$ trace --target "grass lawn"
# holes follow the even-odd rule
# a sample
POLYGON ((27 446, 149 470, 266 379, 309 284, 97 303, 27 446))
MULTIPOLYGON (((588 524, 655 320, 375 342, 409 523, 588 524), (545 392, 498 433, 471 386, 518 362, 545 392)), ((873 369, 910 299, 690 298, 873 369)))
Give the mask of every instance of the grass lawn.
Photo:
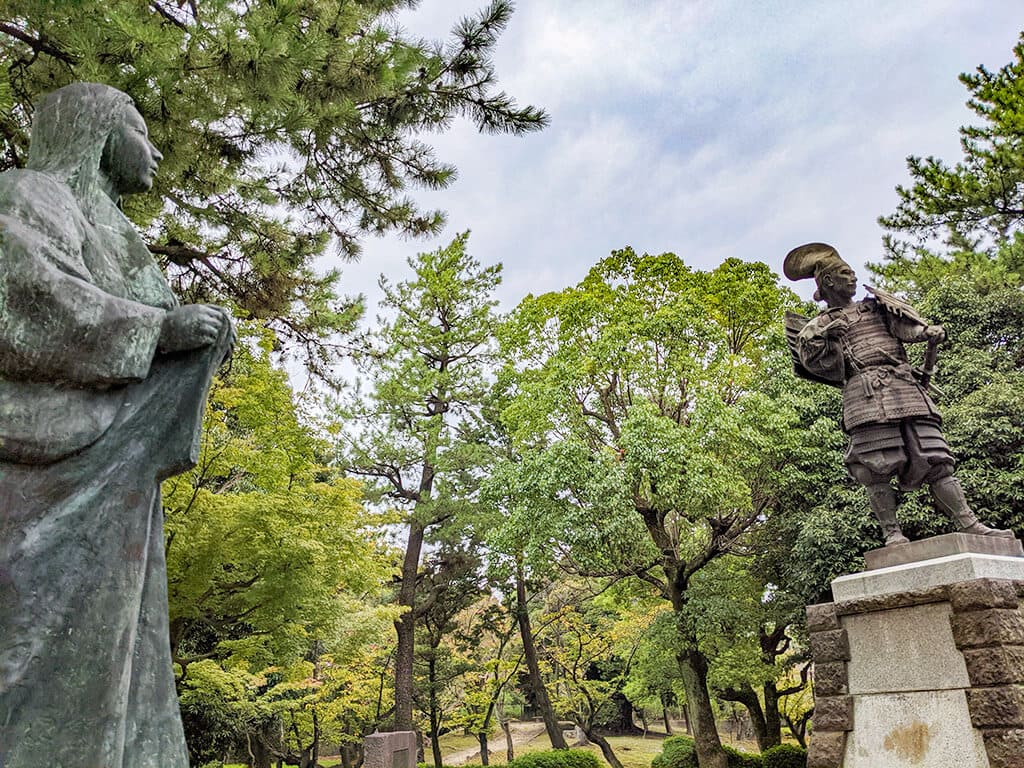
MULTIPOLYGON (((617 736, 608 737, 609 742, 625 768, 649 768, 652 758, 660 753, 664 735, 651 732, 646 738, 639 736, 617 736)), ((476 738, 450 735, 441 738, 443 756, 477 746, 476 738)), ((531 752, 549 750, 551 746, 546 734, 542 733, 528 742, 519 744, 515 749, 515 755, 519 756, 531 752)), ((505 748, 490 752, 489 761, 491 765, 504 765, 506 761, 505 748)), ((599 746, 592 744, 585 748, 596 754, 604 763, 599 746)), ((467 761, 479 765, 479 757, 467 761)))
MULTIPOLYGON (((607 737, 616 755, 626 768, 649 768, 654 757, 661 752, 665 734, 653 729, 645 736, 613 736, 607 737)), ((476 736, 450 732, 440 738, 443 758, 455 754, 477 749, 478 743, 476 736)), ((515 747, 515 756, 527 753, 551 749, 546 733, 542 732, 532 739, 515 747)), ((502 748, 491 751, 489 761, 491 765, 506 765, 506 756, 503 737, 499 728, 491 736, 492 746, 497 740, 502 748)), ((723 731, 722 742, 748 752, 757 752, 754 743, 735 742, 723 731)), ((340 759, 336 758, 321 758, 320 764, 331 768, 340 765, 340 759)), ((585 748, 595 753, 605 766, 599 747, 592 744, 585 748)), ((479 765, 479 755, 465 762, 479 765)), ((227 766, 223 768, 247 768, 241 764, 227 766)), ((429 747, 426 756, 429 765, 432 761, 429 747)), ((684 733, 681 728, 676 733, 684 733)))
MULTIPOLYGON (((439 739, 441 746, 442 756, 472 748, 478 747, 479 743, 477 736, 472 734, 465 734, 452 732, 442 735, 439 739)), ((490 734, 490 741, 493 741, 501 733, 499 729, 490 734)), ((428 747, 427 752, 431 752, 428 747)))

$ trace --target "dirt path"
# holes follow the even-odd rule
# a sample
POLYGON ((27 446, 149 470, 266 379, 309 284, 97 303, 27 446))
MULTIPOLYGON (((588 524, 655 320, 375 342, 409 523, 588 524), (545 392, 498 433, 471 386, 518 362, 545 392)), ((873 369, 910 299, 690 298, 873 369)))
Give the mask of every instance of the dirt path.
MULTIPOLYGON (((543 723, 526 722, 510 722, 510 728, 514 749, 529 742, 545 732, 545 727, 543 723)), ((444 761, 446 766, 459 766, 471 761, 479 761, 479 746, 458 751, 445 756, 444 761)), ((498 735, 488 740, 488 753, 499 753, 504 756, 506 749, 506 743, 504 733, 499 731, 498 735)))

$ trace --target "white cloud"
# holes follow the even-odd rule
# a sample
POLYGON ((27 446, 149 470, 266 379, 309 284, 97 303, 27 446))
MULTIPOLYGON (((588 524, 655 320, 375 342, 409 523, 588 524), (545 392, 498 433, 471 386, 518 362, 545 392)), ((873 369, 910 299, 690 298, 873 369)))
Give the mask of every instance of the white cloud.
MULTIPOLYGON (((553 125, 543 133, 518 139, 478 135, 465 123, 433 141, 440 157, 458 165, 461 178, 446 191, 419 195, 426 206, 446 209, 450 224, 443 237, 431 241, 369 240, 362 264, 345 266, 346 285, 374 296, 376 273, 405 274, 405 255, 433 248, 460 230, 473 229, 469 247, 481 261, 505 263, 504 305, 511 306, 525 293, 560 289, 581 279, 589 267, 610 250, 629 244, 653 252, 673 250, 704 269, 732 255, 778 265, 789 248, 812 239, 830 240, 856 265, 880 257, 881 232, 875 218, 895 208, 894 185, 906 181, 905 156, 918 153, 958 158, 956 127, 970 120, 957 74, 983 63, 996 68, 1010 60, 1021 22, 1017 2, 1000 0, 977 10, 955 0, 797 0, 751 3, 738 0, 519 0, 517 11, 495 54, 499 80, 519 101, 549 108, 553 125)), ((431 38, 444 34, 458 16, 473 13, 485 0, 425 0, 404 21, 411 31, 431 38)))

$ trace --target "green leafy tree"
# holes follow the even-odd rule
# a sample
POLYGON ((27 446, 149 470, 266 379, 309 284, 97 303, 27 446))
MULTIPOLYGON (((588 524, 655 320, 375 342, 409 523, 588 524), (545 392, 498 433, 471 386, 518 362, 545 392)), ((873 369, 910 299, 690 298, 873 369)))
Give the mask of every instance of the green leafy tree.
POLYGON ((535 545, 535 532, 530 529, 529 520, 514 513, 520 505, 529 503, 531 489, 522 480, 521 473, 526 470, 522 456, 501 420, 501 412, 510 405, 510 383, 508 375, 500 376, 492 391, 492 399, 484 413, 491 430, 490 441, 495 450, 496 458, 481 489, 482 502, 496 512, 500 522, 489 530, 487 540, 490 553, 488 568, 492 577, 510 597, 512 611, 522 648, 522 660, 525 667, 522 686, 528 704, 539 713, 552 748, 558 750, 568 750, 568 745, 547 687, 534 626, 534 613, 538 610, 545 591, 558 577, 558 570, 546 549, 535 545))
POLYGON ((393 13, 416 4, 411 0, 191 0, 187 2, 120 0, 7 0, 0 26, 0 55, 8 64, 0 81, 0 170, 25 164, 27 139, 33 105, 40 95, 76 79, 114 85, 134 98, 165 158, 152 195, 129 202, 130 217, 146 228, 150 250, 164 259, 180 291, 190 299, 229 299, 244 315, 273 327, 281 339, 307 352, 307 361, 318 371, 330 360, 329 340, 335 331, 351 329, 361 310, 358 302, 336 298, 336 272, 318 274, 313 262, 331 243, 342 256, 356 256, 363 235, 394 231, 413 236, 440 231, 443 214, 419 209, 406 192, 410 187, 443 188, 455 178, 455 168, 439 160, 422 136, 446 129, 456 117, 467 118, 483 132, 521 134, 544 127, 548 116, 536 107, 521 107, 497 88, 492 52, 513 11, 509 0, 492 0, 477 16, 459 21, 447 42, 427 42, 408 37, 395 23, 393 13))
POLYGON ((776 278, 766 266, 732 259, 708 273, 690 270, 673 254, 640 257, 627 248, 601 261, 578 287, 522 301, 502 336, 518 394, 504 414, 524 456, 514 474, 521 502, 514 511, 537 549, 546 549, 567 569, 582 575, 637 579, 670 604, 677 635, 676 654, 702 766, 724 768, 727 762, 717 732, 708 686, 709 661, 701 646, 690 590, 700 571, 719 557, 745 549, 752 535, 779 507, 778 487, 792 481, 802 438, 797 410, 787 401, 792 377, 781 334, 781 311, 794 300, 776 287, 776 278))
POLYGON ((490 764, 489 738, 497 718, 507 736, 508 758, 509 763, 513 758, 512 747, 505 704, 512 695, 511 684, 519 671, 524 655, 515 642, 517 623, 516 618, 506 605, 492 598, 483 598, 463 614, 455 641, 467 664, 451 721, 452 726, 476 735, 480 746, 480 763, 485 766, 490 764))
POLYGON ((484 588, 479 557, 474 551, 477 542, 469 541, 447 543, 429 557, 422 565, 420 593, 431 595, 430 603, 422 608, 418 632, 421 638, 416 648, 416 679, 420 684, 414 692, 415 703, 427 716, 430 740, 435 766, 442 766, 440 736, 448 730, 446 721, 450 711, 457 706, 455 700, 460 680, 472 667, 466 655, 459 652, 452 637, 457 630, 459 616, 482 596, 484 588))
POLYGON ((709 683, 720 699, 742 704, 748 713, 758 748, 762 751, 781 743, 783 720, 782 700, 803 690, 808 685, 809 661, 804 653, 795 652, 793 641, 800 618, 804 611, 804 603, 777 585, 767 586, 751 568, 751 558, 723 557, 706 568, 695 586, 694 602, 699 616, 699 631, 702 646, 711 661, 709 683), (799 667, 799 673, 792 675, 793 667, 799 667))
POLYGON ((226 648, 270 663, 280 655, 306 652, 311 634, 331 629, 344 611, 338 588, 353 597, 373 592, 387 568, 367 528, 369 522, 360 504, 361 486, 325 465, 331 448, 300 415, 284 372, 270 364, 272 339, 265 333, 255 336, 243 334, 228 374, 215 382, 210 394, 199 462, 193 470, 165 482, 164 490, 172 652, 185 677, 192 661, 220 654, 226 648))
POLYGON ((547 614, 540 619, 545 626, 543 648, 553 667, 559 670, 556 706, 567 713, 588 740, 598 745, 605 759, 612 768, 623 768, 623 764, 602 732, 602 724, 618 719, 620 703, 625 703, 626 717, 631 727, 632 704, 622 695, 637 646, 653 614, 650 610, 634 611, 619 608, 607 600, 587 599, 586 590, 566 581, 548 595, 547 614))
POLYGON ((461 235, 446 247, 408 259, 413 277, 394 285, 382 277, 384 313, 355 358, 371 389, 351 403, 348 413, 358 427, 342 436, 341 460, 349 472, 368 480, 372 499, 394 505, 407 534, 398 581, 397 603, 404 611, 395 623, 397 638, 395 681, 395 729, 411 730, 413 726, 413 673, 416 627, 436 601, 444 599, 445 578, 437 578, 429 590, 421 578, 421 557, 425 543, 465 540, 481 520, 482 509, 473 501, 479 476, 491 453, 482 440, 480 409, 489 394, 485 375, 490 356, 495 323, 493 291, 500 281, 500 266, 483 267, 465 252, 468 234, 461 235))
POLYGON ((979 124, 960 128, 962 158, 953 165, 933 156, 907 158, 912 184, 896 188, 900 201, 895 212, 879 219, 888 230, 889 259, 874 268, 907 290, 917 281, 929 282, 951 272, 997 283, 1019 283, 1024 267, 1024 135, 1019 127, 1024 106, 1024 37, 1013 49, 1014 61, 994 72, 980 65, 975 72, 959 76, 969 93, 968 106, 979 119, 979 124), (944 242, 949 253, 938 255, 934 246, 944 242))
POLYGON ((268 706, 265 692, 299 674, 298 667, 328 637, 335 654, 344 637, 348 646, 359 645, 352 623, 370 626, 378 613, 390 614, 390 609, 373 605, 388 562, 368 527, 369 521, 360 503, 361 486, 325 465, 331 448, 304 417, 290 389, 285 372, 271 365, 271 333, 244 327, 230 369, 214 381, 205 418, 199 462, 193 470, 165 482, 164 489, 172 654, 179 671, 179 687, 190 749, 196 762, 223 756, 226 745, 244 742, 252 751, 276 742, 267 736, 280 728, 283 709, 268 706))

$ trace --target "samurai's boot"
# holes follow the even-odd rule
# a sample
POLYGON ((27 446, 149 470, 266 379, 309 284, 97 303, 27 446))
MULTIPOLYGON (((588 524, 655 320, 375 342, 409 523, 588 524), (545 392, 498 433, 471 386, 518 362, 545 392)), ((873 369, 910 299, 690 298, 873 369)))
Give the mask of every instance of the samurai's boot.
POLYGON ((932 483, 930 487, 931 492, 936 502, 940 508, 952 517, 959 527, 959 532, 968 534, 1012 538, 1016 537, 1012 531, 992 528, 980 522, 969 506, 959 481, 953 476, 949 475, 932 483))
POLYGON ((909 543, 909 539, 903 535, 896 516, 897 501, 896 492, 889 482, 866 485, 871 508, 880 524, 885 538, 885 546, 891 546, 909 543))

